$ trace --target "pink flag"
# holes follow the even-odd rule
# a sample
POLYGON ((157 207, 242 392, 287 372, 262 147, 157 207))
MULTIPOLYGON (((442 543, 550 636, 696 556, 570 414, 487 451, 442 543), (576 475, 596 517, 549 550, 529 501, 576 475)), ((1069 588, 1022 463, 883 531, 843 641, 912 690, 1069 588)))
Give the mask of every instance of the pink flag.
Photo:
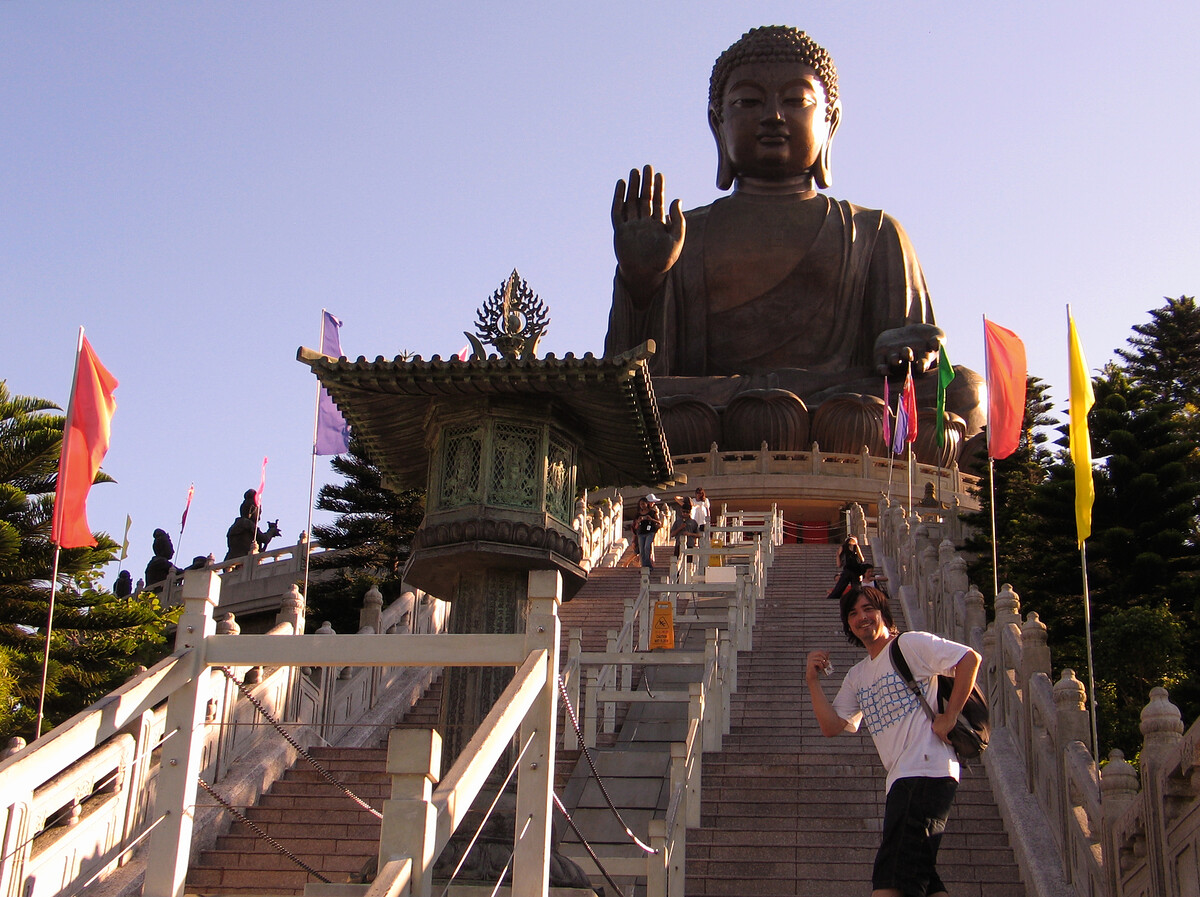
POLYGON ((261 502, 262 494, 265 488, 265 480, 266 470, 268 462, 268 458, 264 456, 262 464, 260 479, 260 484, 255 494, 255 504, 256 508, 261 509, 261 502))
POLYGON ((985 319, 986 376, 988 395, 987 434, 989 458, 1002 459, 1008 457, 1018 446, 1024 420, 1027 376, 1025 348, 1021 339, 1014 332, 985 319))
POLYGON ((186 525, 186 521, 194 493, 194 483, 189 485, 185 506, 181 520, 181 527, 180 532, 182 533, 186 525))

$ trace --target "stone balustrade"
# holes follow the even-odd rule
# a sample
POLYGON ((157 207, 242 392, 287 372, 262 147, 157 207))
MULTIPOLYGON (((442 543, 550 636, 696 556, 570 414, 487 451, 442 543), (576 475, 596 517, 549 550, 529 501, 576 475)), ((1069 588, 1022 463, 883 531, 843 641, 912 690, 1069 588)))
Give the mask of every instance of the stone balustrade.
POLYGON ((984 656, 978 680, 989 698, 993 727, 992 746, 985 755, 985 766, 1001 807, 1029 893, 1041 897, 1191 897, 1200 896, 1200 720, 1185 731, 1180 714, 1163 688, 1153 688, 1141 716, 1143 743, 1136 770, 1119 751, 1112 751, 1102 769, 1088 748, 1090 732, 1085 686, 1070 668, 1053 680, 1050 644, 1052 635, 1034 612, 1021 616, 1020 597, 1005 583, 995 597, 993 622, 987 624, 984 595, 966 579, 966 562, 954 549, 964 532, 955 510, 913 514, 881 497, 876 561, 884 563, 912 628, 924 628, 972 646, 984 656))

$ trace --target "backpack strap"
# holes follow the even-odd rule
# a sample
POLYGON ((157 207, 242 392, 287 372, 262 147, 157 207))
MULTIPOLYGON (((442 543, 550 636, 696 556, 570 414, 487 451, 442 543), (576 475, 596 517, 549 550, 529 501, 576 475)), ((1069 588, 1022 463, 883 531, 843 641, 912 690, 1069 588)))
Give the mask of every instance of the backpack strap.
POLYGON ((936 716, 929 705, 919 685, 914 679, 909 666, 900 645, 900 637, 898 636, 891 641, 889 647, 890 657, 897 672, 905 682, 910 691, 916 696, 920 704, 930 721, 934 720, 936 716))

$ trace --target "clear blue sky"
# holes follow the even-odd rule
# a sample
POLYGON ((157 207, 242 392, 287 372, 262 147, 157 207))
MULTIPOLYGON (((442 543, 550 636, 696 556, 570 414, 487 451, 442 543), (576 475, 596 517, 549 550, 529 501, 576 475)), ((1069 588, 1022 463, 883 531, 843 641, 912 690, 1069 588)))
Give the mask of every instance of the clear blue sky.
POLYGON ((831 51, 838 66, 845 115, 835 143, 833 196, 888 211, 904 224, 921 258, 953 361, 982 370, 982 314, 1017 331, 1027 342, 1031 372, 1049 381, 1060 409, 1066 404, 1065 304, 1072 304, 1090 365, 1098 368, 1164 298, 1200 290, 1199 7, 1194 3, 778 3, 565 3, 123 2, 32 3, 0 2, 0 375, 13 391, 66 402, 78 325, 121 383, 107 470, 119 483, 93 489, 89 522, 119 539, 127 512, 134 518, 129 566, 137 579, 150 556, 150 530, 161 525, 176 538, 187 487, 197 491, 180 556, 225 552, 224 532, 269 456, 264 509, 291 540, 306 524, 314 379, 294 358, 298 345, 316 346, 322 306, 343 318, 342 346, 347 355, 451 354, 462 348, 478 307, 515 266, 551 309, 546 352, 602 351, 613 267, 608 209, 614 181, 635 165, 653 162, 686 209, 714 198, 715 156, 705 117, 707 79, 714 57, 750 26, 777 23, 802 26, 831 51))

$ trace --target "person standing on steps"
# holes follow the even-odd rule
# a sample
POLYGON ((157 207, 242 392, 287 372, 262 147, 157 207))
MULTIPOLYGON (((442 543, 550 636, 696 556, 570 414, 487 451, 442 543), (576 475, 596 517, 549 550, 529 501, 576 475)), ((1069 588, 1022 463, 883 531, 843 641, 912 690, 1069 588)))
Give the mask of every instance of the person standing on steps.
POLYGON ((826 600, 833 600, 841 597, 845 590, 852 585, 861 585, 864 573, 871 568, 866 562, 855 537, 850 535, 844 542, 838 554, 838 559, 841 569, 840 576, 832 590, 826 596, 826 600))
POLYGON ((637 545, 638 552, 643 570, 653 570, 653 546, 655 535, 661 524, 661 519, 657 506, 658 498, 651 493, 638 501, 637 512, 633 524, 637 545))
POLYGON ((884 594, 873 587, 856 586, 849 589, 840 601, 840 614, 846 639, 865 648, 868 656, 850 669, 831 704, 825 693, 821 675, 831 674, 828 649, 813 650, 806 659, 806 681, 820 729, 827 738, 854 731, 865 721, 887 773, 883 832, 872 875, 872 897, 945 897, 947 891, 936 870, 937 853, 958 783, 960 764, 947 738, 975 684, 981 656, 969 647, 919 630, 899 636, 884 594), (954 687, 943 712, 930 721, 892 662, 888 645, 897 637, 915 680, 922 683, 929 706, 937 707, 936 676, 953 675, 954 687))

